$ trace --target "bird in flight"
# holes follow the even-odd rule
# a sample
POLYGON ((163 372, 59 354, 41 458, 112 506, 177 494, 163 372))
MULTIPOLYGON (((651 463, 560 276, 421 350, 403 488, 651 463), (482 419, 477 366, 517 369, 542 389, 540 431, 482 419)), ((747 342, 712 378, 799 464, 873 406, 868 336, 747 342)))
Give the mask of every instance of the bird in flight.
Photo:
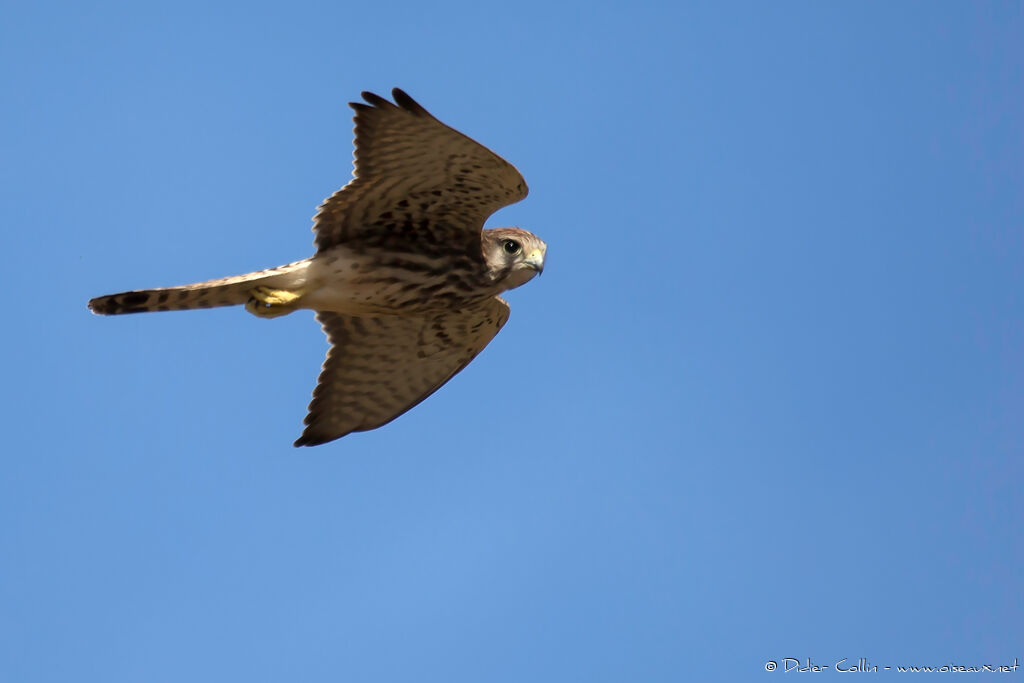
POLYGON ((526 283, 543 270, 547 244, 530 232, 514 227, 483 229, 484 221, 496 210, 525 198, 529 189, 515 167, 488 149, 437 120, 401 89, 392 90, 393 102, 372 93, 361 93, 365 103, 350 103, 355 112, 354 178, 320 205, 314 224, 316 254, 308 259, 257 272, 177 287, 130 291, 93 298, 88 305, 94 313, 106 315, 243 305, 251 314, 270 319, 301 309, 313 309, 330 343, 297 446, 320 445, 354 432, 372 430, 392 421, 431 395, 462 369, 493 339, 509 317, 509 306, 499 294, 526 283))

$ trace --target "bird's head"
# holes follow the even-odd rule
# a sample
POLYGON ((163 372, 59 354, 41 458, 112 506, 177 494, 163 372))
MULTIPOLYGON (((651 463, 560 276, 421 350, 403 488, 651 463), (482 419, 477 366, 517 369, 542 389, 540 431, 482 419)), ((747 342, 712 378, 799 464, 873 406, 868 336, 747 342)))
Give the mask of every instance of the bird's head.
POLYGON ((501 286, 502 291, 521 286, 543 271, 546 252, 546 243, 530 232, 517 228, 495 228, 482 231, 483 255, 495 282, 501 286))

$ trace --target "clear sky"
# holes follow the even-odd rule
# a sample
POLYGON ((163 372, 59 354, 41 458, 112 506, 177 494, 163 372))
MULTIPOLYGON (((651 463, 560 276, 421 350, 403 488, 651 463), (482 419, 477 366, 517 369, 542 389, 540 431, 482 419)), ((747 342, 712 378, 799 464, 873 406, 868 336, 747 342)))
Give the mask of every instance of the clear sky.
POLYGON ((3 232, 3 440, 0 482, 0 680, 16 682, 662 681, 779 679, 787 657, 822 666, 973 666, 1024 663, 1024 7, 1010 2, 549 3, 185 2, 6 3, 0 23, 0 222, 3 232), (312 449, 292 449, 327 345, 310 311, 266 322, 237 309, 100 318, 85 308, 90 297, 126 289, 174 285, 279 265, 312 254, 311 217, 317 204, 350 178, 352 99, 399 85, 441 119, 509 158, 529 181, 531 196, 489 221, 534 230, 549 243, 546 273, 510 295, 512 319, 477 360, 432 398, 385 428, 312 449))

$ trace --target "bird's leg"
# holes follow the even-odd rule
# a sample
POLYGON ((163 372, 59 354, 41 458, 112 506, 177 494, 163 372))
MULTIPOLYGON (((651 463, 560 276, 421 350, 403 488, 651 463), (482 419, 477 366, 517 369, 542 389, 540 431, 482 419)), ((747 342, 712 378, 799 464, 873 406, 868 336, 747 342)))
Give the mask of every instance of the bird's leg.
POLYGON ((302 289, 290 290, 273 288, 262 286, 257 286, 250 291, 250 298, 245 306, 246 310, 255 315, 266 318, 272 318, 288 314, 297 309, 296 303, 306 292, 302 289))

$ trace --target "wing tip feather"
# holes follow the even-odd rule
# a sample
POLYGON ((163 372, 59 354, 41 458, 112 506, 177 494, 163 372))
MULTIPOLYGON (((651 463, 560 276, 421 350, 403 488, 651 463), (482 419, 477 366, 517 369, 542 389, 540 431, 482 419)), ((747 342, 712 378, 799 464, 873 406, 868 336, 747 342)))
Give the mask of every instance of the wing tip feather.
POLYGON ((381 96, 369 91, 359 93, 365 102, 349 102, 349 106, 358 112, 374 109, 400 109, 416 115, 430 115, 427 110, 403 90, 397 87, 392 89, 392 95, 394 103, 381 96))
POLYGON ((426 109, 405 92, 401 89, 396 87, 392 91, 392 95, 395 102, 398 106, 405 110, 418 115, 429 115, 426 109))
POLYGON ((320 445, 329 441, 328 439, 316 438, 303 433, 293 444, 293 447, 299 448, 300 447, 308 447, 320 445))
POLYGON ((359 94, 368 104, 378 108, 396 107, 393 103, 375 93, 368 91, 363 91, 359 94))

